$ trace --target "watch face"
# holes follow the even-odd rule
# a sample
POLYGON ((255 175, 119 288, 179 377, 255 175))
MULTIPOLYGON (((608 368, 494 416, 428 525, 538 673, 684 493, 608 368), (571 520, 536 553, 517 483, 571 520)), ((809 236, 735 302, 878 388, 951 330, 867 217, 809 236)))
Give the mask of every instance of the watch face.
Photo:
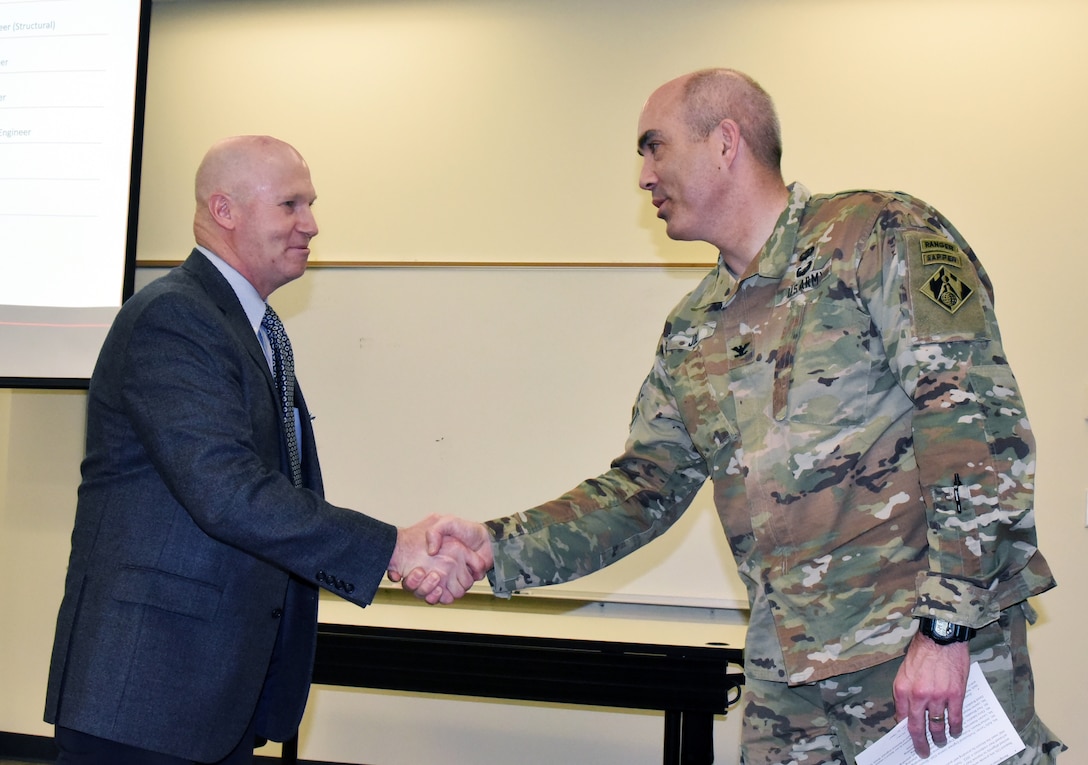
POLYGON ((933 619, 932 626, 932 631, 935 638, 948 638, 952 636, 954 630, 953 626, 949 621, 941 619, 933 619))

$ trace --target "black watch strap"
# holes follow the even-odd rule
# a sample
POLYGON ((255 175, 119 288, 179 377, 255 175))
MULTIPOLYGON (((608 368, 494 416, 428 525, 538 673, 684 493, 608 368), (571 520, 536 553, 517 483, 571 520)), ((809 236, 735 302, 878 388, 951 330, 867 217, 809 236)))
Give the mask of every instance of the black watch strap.
POLYGON ((919 632, 939 644, 944 645, 961 642, 966 642, 975 636, 977 630, 966 626, 955 624, 943 619, 927 617, 919 617, 919 632))

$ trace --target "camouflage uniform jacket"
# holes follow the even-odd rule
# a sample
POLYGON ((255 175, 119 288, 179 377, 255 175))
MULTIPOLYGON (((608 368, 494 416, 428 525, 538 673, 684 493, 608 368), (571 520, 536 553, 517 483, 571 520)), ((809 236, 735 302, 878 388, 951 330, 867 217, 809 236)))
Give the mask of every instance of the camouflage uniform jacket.
POLYGON ((653 367, 635 403, 628 444, 610 471, 533 510, 489 522, 496 562, 491 582, 496 593, 574 579, 607 565, 660 535, 681 515, 706 479, 713 480, 715 503, 749 596, 751 611, 746 647, 746 672, 761 679, 802 684, 875 665, 902 655, 916 627, 914 616, 933 615, 976 628, 992 622, 1003 610, 1055 584, 1036 542, 1033 511, 1034 443, 1021 398, 1001 346, 988 278, 967 244, 940 212, 904 194, 865 191, 813 196, 797 183, 773 233, 747 274, 738 280, 720 263, 668 317, 653 367))

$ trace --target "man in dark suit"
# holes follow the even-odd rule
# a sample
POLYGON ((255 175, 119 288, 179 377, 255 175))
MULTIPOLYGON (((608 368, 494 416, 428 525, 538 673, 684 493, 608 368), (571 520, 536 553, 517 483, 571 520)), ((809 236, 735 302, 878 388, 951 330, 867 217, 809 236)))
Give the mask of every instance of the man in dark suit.
POLYGON ((55 724, 61 764, 249 763, 257 739, 287 740, 297 732, 308 692, 316 635, 319 586, 362 606, 369 604, 384 574, 424 566, 444 582, 444 602, 462 594, 482 573, 483 559, 455 544, 428 558, 423 534, 430 520, 402 529, 324 501, 318 458, 306 403, 294 380, 289 348, 280 345, 282 326, 264 302, 274 290, 304 273, 317 226, 311 208, 316 196, 305 161, 290 145, 267 136, 242 136, 219 142, 208 153, 196 174, 196 248, 182 266, 144 288, 122 307, 103 348, 89 388, 86 449, 64 596, 61 603, 48 685, 45 720, 55 724))

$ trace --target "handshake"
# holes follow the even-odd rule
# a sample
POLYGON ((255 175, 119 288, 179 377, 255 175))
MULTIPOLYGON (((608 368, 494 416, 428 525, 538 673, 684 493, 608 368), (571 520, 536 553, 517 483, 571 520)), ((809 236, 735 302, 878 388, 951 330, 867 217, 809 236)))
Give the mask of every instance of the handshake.
POLYGON ((401 583, 403 588, 430 604, 450 604, 464 595, 474 582, 482 579, 493 566, 493 557, 490 536, 483 524, 452 516, 431 515, 414 525, 398 529, 396 545, 388 566, 387 575, 391 581, 401 583))

